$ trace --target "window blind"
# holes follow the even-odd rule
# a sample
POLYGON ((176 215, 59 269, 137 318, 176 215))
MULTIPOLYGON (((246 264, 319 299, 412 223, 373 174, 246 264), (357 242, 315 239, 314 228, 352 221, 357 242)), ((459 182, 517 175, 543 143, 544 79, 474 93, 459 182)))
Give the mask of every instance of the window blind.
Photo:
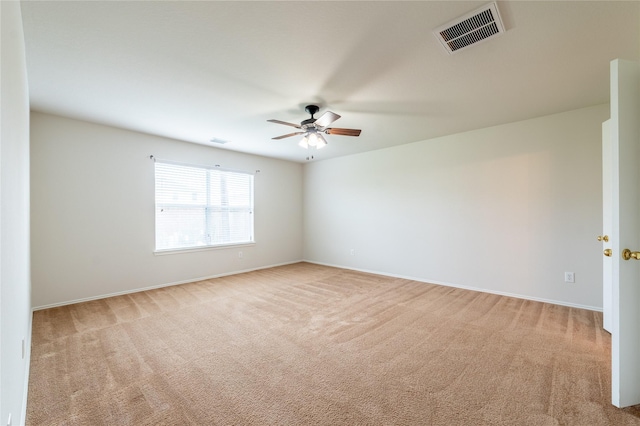
POLYGON ((201 166, 179 164, 155 160, 155 206, 156 228, 156 250, 171 250, 246 243, 253 242, 253 175, 248 173, 229 171, 201 166))

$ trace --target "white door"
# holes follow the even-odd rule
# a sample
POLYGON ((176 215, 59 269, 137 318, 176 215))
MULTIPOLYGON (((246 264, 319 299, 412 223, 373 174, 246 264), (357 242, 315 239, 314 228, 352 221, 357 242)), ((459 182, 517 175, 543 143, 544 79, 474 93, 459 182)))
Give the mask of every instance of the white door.
POLYGON ((611 334, 612 328, 613 290, 613 263, 610 237, 611 239, 613 224, 612 207, 613 189, 612 185, 614 164, 613 166, 613 154, 612 149, 610 119, 602 124, 602 174, 603 196, 603 224, 602 235, 598 236, 598 240, 602 242, 603 258, 603 328, 611 334))
POLYGON ((640 63, 620 60, 613 60, 611 65, 611 140, 613 145, 614 169, 612 186, 613 226, 611 239, 613 267, 612 352, 612 402, 615 406, 622 407, 640 404, 640 261, 634 258, 640 258, 640 177, 638 170, 640 163, 640 63), (627 252, 626 261, 623 257, 626 248, 627 252))

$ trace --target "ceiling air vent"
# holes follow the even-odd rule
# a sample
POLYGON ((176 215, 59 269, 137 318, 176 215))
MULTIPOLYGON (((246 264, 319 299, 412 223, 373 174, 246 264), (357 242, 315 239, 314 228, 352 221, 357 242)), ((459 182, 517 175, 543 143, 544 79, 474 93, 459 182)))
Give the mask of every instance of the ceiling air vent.
POLYGON ((434 34, 448 53, 453 54, 471 46, 499 35, 505 32, 504 26, 501 20, 496 3, 493 2, 477 10, 465 15, 434 30, 434 34))
POLYGON ((225 144, 229 142, 226 140, 220 139, 215 137, 211 139, 210 140, 211 143, 220 144, 225 144))

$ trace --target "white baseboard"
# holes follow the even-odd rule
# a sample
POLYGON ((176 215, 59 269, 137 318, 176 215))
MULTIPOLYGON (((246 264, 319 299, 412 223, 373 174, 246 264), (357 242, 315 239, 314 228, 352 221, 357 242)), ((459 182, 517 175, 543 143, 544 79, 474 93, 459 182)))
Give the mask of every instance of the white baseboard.
POLYGON ((97 300, 145 291, 171 286, 184 284, 211 279, 238 274, 281 266, 303 262, 305 260, 297 260, 293 261, 281 263, 234 271, 202 277, 200 277, 179 281, 166 283, 113 293, 105 294, 84 298, 67 301, 51 304, 34 307, 33 310, 34 311, 63 306, 90 301, 97 300))
POLYGON ((601 312, 603 311, 603 307, 598 307, 576 304, 557 300, 547 299, 526 295, 504 292, 469 286, 426 279, 377 271, 331 264, 307 260, 303 260, 306 262, 326 266, 350 270, 397 278, 408 279, 414 281, 450 287, 474 291, 510 297, 527 300, 540 302, 569 307, 601 312))
POLYGON ((107 294, 35 307, 34 306, 33 311, 45 309, 112 297, 171 286, 178 285, 244 273, 253 271, 303 262, 344 269, 398 278, 407 279, 420 282, 493 294, 521 299, 534 301, 600 312, 603 311, 602 307, 597 307, 572 303, 550 299, 541 298, 528 295, 497 291, 482 288, 415 277, 378 271, 320 262, 304 259, 299 260, 264 266, 213 275, 174 282, 167 283, 107 294))

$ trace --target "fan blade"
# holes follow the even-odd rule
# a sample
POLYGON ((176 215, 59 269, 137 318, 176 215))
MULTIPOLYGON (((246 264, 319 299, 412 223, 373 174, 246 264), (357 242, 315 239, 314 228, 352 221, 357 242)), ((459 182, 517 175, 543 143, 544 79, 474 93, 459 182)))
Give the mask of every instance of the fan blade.
POLYGON ((325 133, 330 134, 336 135, 353 136, 359 136, 362 130, 358 129, 354 129, 336 128, 329 128, 325 130, 325 133))
POLYGON ((316 119, 314 123, 316 127, 320 130, 322 130, 335 121, 341 117, 341 116, 330 111, 326 111, 326 112, 317 119, 316 119))
POLYGON ((278 120, 273 119, 269 119, 268 122, 276 123, 277 124, 281 124, 294 127, 297 128, 301 128, 301 126, 297 124, 290 123, 278 120))
POLYGON ((293 136, 297 135, 301 135, 305 133, 306 132, 294 132, 296 133, 292 133, 276 137, 272 138, 273 140, 277 140, 293 136))

